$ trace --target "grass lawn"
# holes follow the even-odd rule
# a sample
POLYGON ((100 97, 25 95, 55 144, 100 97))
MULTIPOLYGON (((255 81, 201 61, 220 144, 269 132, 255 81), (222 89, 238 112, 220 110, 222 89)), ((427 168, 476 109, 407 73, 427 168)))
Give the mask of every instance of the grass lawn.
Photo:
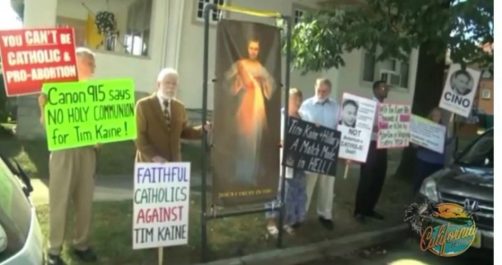
MULTIPOLYGON (((127 265, 140 264, 156 264, 157 253, 156 249, 138 250, 132 250, 132 202, 128 200, 120 202, 95 202, 94 207, 94 220, 92 232, 92 238, 93 246, 99 254, 100 260, 98 264, 108 265, 113 264, 127 265)), ((267 236, 264 225, 265 221, 262 213, 237 217, 209 221, 208 232, 210 248, 209 256, 211 260, 227 258, 245 255, 252 253, 275 249, 276 240, 267 236)), ((329 233, 319 225, 313 214, 294 237, 285 234, 285 247, 297 246, 339 237, 363 231, 368 231, 393 226, 400 222, 399 218, 393 218, 386 222, 373 221, 363 226, 350 220, 335 220, 335 225, 343 225, 343 229, 339 228, 329 233)), ((190 212, 189 245, 176 247, 166 248, 164 254, 166 264, 193 264, 199 262, 200 252, 200 211, 198 198, 191 201, 190 212)), ((47 239, 48 219, 48 206, 44 205, 37 208, 38 215, 44 235, 47 239)), ((63 258, 71 265, 79 264, 71 254, 69 247, 64 247, 63 258)), ((72 224, 68 224, 68 239, 71 234, 72 224)))
MULTIPOLYGON (((0 153, 8 157, 15 158, 23 167, 29 175, 35 178, 48 178, 48 164, 49 154, 45 140, 20 140, 9 132, 9 127, 5 124, 0 125, 0 153)), ((100 149, 98 160, 98 175, 103 176, 132 175, 134 166, 135 148, 133 141, 126 141, 114 143, 104 144, 100 149)), ((182 145, 183 159, 192 163, 192 171, 196 173, 200 171, 200 142, 195 141, 182 145)))

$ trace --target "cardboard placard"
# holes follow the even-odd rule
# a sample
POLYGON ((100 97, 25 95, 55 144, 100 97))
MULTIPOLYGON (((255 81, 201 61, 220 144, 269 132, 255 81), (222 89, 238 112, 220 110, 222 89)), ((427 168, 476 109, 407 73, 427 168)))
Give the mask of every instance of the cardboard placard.
POLYGON ((339 157, 342 158, 363 163, 366 162, 367 157, 372 134, 377 104, 375 101, 365 98, 347 93, 344 93, 342 101, 340 123, 339 121, 338 129, 341 133, 341 143, 339 151, 339 157))
POLYGON ((316 127, 315 124, 290 117, 287 128, 287 141, 285 145, 285 156, 283 164, 289 167, 327 175, 335 176, 337 163, 338 151, 340 144, 340 132, 322 126, 316 127))
POLYGON ((394 104, 389 104, 385 103, 379 105, 378 118, 378 129, 377 148, 382 149, 407 147, 409 145, 410 137, 410 131, 411 109, 410 105, 394 104))
POLYGON ((92 145, 102 143, 114 142, 135 139, 137 134, 135 114, 135 105, 134 82, 130 79, 120 79, 116 80, 97 80, 81 82, 61 83, 49 83, 43 85, 43 92, 47 97, 47 103, 45 107, 45 126, 49 150, 51 151, 92 145))
POLYGON ((134 175, 133 214, 133 249, 155 248, 188 244, 189 223, 190 181, 190 163, 182 162, 174 163, 136 163, 134 175))
POLYGON ((44 82, 66 82, 78 80, 75 51, 74 30, 71 28, 47 28, 45 29, 0 30, 0 50, 5 87, 7 96, 15 96, 39 93, 44 82))
POLYGON ((416 115, 412 115, 411 119, 410 130, 410 141, 425 148, 432 150, 438 153, 444 153, 446 131, 446 127, 440 124, 435 123, 429 120, 416 115))
POLYGON ((472 109, 481 73, 482 72, 469 68, 462 70, 460 64, 452 64, 450 67, 441 98, 439 106, 444 109, 464 117, 469 117, 472 109))

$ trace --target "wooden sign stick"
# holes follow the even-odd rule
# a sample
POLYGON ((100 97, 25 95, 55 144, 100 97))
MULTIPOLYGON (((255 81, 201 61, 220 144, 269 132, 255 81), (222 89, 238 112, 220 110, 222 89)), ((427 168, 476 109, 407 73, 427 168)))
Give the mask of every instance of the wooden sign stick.
POLYGON ((350 166, 349 163, 346 162, 344 174, 344 179, 347 179, 347 177, 349 170, 350 166))
POLYGON ((163 249, 164 248, 160 247, 158 249, 158 265, 162 265, 163 263, 163 249))

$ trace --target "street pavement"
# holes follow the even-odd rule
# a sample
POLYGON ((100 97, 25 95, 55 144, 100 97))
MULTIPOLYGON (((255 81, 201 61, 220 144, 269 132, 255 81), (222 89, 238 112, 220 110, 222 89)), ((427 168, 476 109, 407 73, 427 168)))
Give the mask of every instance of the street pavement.
POLYGON ((376 246, 372 248, 362 249, 340 256, 303 264, 301 265, 474 265, 494 265, 493 254, 493 250, 479 249, 470 249, 466 252, 456 257, 440 257, 428 252, 422 252, 419 247, 417 238, 409 238, 399 242, 394 242, 386 245, 376 246))

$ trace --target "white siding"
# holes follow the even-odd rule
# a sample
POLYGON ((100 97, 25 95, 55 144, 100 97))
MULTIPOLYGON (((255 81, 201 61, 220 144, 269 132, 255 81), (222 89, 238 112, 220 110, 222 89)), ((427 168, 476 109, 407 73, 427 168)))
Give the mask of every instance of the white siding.
MULTIPOLYGON (((167 20, 166 16, 167 10, 167 1, 153 0, 152 11, 152 26, 148 57, 139 57, 100 50, 94 50, 96 53, 96 70, 95 77, 104 79, 119 78, 131 78, 135 80, 136 90, 146 92, 153 91, 157 74, 161 66, 163 52, 166 48, 164 38, 165 28, 167 20)), ((126 31, 127 13, 128 7, 134 0, 111 0, 107 6, 107 1, 99 0, 90 0, 84 2, 93 12, 104 11, 110 11, 114 13, 116 17, 120 32, 119 42, 123 42, 123 37, 126 31)), ((58 0, 57 15, 61 16, 86 20, 88 12, 78 1, 70 0, 58 0)))
MULTIPOLYGON (((364 53, 360 50, 355 50, 342 56, 345 62, 345 66, 340 69, 340 74, 343 78, 339 78, 340 96, 345 92, 354 94, 370 98, 373 96, 372 87, 372 83, 370 82, 362 81, 363 63, 363 57, 364 53)), ((415 85, 416 75, 416 71, 418 56, 418 51, 416 50, 412 52, 410 59, 410 64, 408 85, 408 89, 404 89, 398 88, 390 90, 387 101, 397 103, 410 104, 412 103, 415 85)))

